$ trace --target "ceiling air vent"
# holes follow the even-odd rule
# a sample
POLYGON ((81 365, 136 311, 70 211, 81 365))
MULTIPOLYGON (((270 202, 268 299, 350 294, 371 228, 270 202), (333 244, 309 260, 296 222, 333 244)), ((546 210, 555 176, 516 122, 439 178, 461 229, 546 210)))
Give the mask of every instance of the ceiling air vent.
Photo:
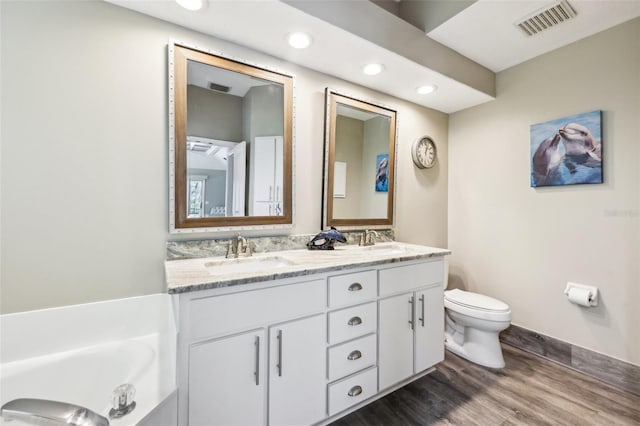
POLYGON ((227 93, 232 89, 228 86, 226 86, 219 84, 211 82, 208 82, 208 88, 211 90, 223 93, 227 93))
POLYGON ((560 24, 576 16, 576 12, 569 4, 566 0, 560 0, 546 7, 527 16, 515 24, 524 31, 527 36, 531 36, 560 24))

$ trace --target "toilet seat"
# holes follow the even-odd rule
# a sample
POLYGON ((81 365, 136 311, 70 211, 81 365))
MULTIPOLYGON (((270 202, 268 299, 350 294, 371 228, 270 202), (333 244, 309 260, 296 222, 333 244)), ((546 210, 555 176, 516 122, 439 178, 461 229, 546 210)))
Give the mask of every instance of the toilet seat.
POLYGON ((444 299, 445 307, 461 314, 467 315, 471 317, 493 321, 510 321, 511 317, 511 312, 508 305, 496 299, 483 295, 458 289, 444 291, 444 299))

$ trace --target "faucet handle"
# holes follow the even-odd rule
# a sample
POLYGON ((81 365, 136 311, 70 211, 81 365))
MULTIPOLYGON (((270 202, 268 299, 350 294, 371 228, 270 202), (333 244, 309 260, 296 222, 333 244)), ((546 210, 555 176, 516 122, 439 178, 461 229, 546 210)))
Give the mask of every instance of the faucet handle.
POLYGON ((118 418, 130 413, 134 409, 136 404, 134 400, 135 394, 136 393, 135 388, 132 384, 126 383, 115 388, 112 394, 112 408, 109 413, 109 418, 118 418))
POLYGON ((379 235, 375 230, 371 230, 367 229, 364 233, 364 245, 375 245, 376 238, 380 237, 379 236, 379 235))

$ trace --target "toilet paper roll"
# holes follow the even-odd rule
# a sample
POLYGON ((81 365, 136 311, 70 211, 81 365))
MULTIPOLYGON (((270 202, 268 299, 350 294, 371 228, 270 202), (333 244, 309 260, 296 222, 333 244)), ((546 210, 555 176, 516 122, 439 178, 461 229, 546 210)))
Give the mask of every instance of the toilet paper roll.
POLYGON ((587 307, 591 306, 592 291, 588 289, 583 288, 571 287, 567 295, 570 302, 583 306, 587 307))

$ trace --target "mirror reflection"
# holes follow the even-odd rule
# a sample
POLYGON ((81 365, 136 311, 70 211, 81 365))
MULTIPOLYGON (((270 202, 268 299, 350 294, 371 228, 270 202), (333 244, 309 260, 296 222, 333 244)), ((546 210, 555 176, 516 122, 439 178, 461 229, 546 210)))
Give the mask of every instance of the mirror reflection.
POLYGON ((325 210, 323 227, 332 226, 353 226, 392 225, 393 211, 393 183, 394 173, 396 112, 390 109, 349 97, 327 90, 327 113, 328 133, 325 140, 326 146, 324 206, 325 210))
POLYGON ((292 77, 184 47, 174 46, 175 86, 175 228, 183 228, 291 223, 291 143, 292 77))

